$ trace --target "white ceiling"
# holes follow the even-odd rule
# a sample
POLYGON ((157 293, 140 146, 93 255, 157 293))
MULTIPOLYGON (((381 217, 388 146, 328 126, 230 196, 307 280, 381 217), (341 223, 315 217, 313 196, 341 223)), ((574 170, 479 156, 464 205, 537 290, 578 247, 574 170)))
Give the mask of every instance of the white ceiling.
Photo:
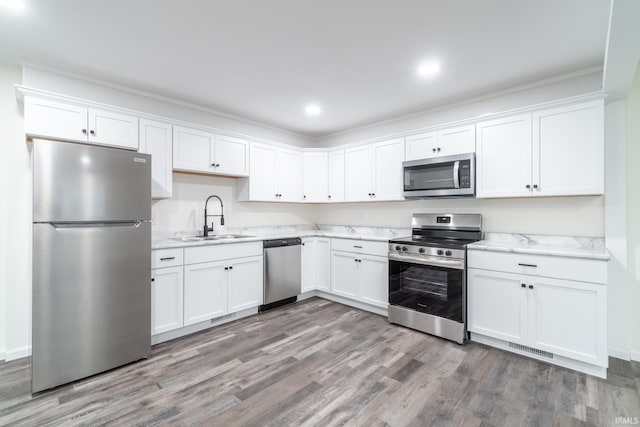
POLYGON ((319 136, 429 108, 446 103, 603 64, 610 5, 606 0, 321 0, 91 0, 24 0, 27 6, 20 13, 0 8, 0 59, 46 65, 182 100, 306 135, 319 136), (428 58, 439 58, 443 72, 433 80, 420 80, 416 74, 417 64, 428 58), (324 109, 319 117, 306 117, 304 106, 315 101, 324 109))

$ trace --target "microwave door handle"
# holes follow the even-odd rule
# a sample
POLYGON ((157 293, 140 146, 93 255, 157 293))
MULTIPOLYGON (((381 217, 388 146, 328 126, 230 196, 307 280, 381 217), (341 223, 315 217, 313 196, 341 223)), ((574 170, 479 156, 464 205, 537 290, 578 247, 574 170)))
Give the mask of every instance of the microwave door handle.
POLYGON ((459 165, 460 161, 455 161, 454 163, 453 172, 453 176, 454 188, 458 189, 459 187, 460 189, 459 178, 459 165))

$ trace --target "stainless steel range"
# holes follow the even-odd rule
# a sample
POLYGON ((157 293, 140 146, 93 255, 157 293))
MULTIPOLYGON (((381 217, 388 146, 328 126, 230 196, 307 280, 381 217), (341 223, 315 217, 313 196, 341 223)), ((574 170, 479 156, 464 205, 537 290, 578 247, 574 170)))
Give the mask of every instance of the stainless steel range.
POLYGON ((482 218, 480 214, 414 214, 412 220, 412 237, 391 240, 389 244, 389 299, 388 318, 390 322, 402 325, 451 340, 463 344, 466 336, 466 245, 482 239, 482 218))

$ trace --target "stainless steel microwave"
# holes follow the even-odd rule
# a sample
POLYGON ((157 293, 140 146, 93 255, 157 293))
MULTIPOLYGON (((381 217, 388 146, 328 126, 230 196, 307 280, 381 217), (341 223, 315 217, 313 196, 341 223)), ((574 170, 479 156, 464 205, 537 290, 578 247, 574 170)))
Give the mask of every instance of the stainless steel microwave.
POLYGON ((403 162, 404 182, 404 190, 403 194, 405 198, 450 197, 467 197, 475 195, 475 153, 470 153, 408 161, 403 162))

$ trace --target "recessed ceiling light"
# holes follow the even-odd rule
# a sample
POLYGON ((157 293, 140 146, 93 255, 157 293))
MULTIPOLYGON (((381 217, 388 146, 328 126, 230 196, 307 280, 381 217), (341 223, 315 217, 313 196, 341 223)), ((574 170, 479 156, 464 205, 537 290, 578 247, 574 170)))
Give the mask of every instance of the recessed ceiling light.
POLYGON ((0 7, 2 7, 18 11, 25 9, 25 4, 24 0, 0 0, 0 7))
POLYGON ((321 112, 321 108, 319 105, 315 104, 310 104, 306 106, 305 111, 307 115, 314 116, 319 115, 321 112))
POLYGON ((420 77, 432 77, 440 73, 441 67, 439 62, 435 61, 429 61, 423 63, 418 66, 417 72, 420 77))

